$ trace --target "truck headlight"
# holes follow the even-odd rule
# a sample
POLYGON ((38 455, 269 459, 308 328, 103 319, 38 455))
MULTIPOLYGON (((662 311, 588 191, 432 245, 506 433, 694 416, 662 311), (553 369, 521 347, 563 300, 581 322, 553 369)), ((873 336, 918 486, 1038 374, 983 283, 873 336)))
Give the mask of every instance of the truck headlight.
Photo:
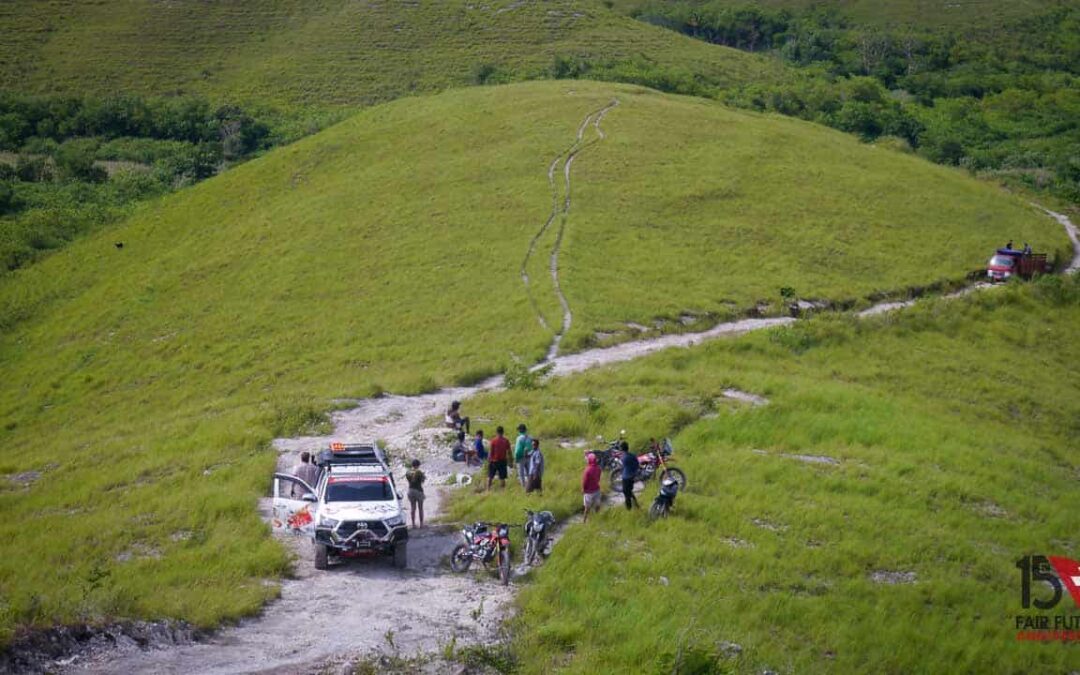
POLYGON ((384 521, 388 528, 392 528, 404 525, 405 523, 403 516, 398 515, 384 521))
POLYGON ((330 518, 320 518, 318 525, 320 528, 324 528, 333 529, 339 524, 339 520, 334 519, 330 518))

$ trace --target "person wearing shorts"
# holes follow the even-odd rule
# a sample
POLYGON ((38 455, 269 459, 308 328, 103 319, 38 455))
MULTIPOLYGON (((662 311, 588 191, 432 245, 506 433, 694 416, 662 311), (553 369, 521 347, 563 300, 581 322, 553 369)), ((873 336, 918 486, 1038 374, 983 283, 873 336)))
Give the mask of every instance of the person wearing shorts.
POLYGON ((495 477, 499 476, 501 488, 505 488, 506 480, 508 473, 508 462, 510 450, 510 444, 508 439, 504 435, 504 430, 502 426, 498 426, 496 430, 496 437, 491 440, 488 463, 488 480, 487 489, 490 489, 495 477))
POLYGON ((602 500, 602 495, 600 487, 602 472, 595 454, 587 453, 587 465, 583 473, 582 482, 584 513, 583 522, 587 522, 588 516, 591 511, 598 511, 602 500))
POLYGON ((416 528, 416 520, 417 510, 419 510, 419 515, 420 527, 423 527, 424 515, 424 511, 423 504, 425 496, 423 488, 423 484, 426 479, 425 475, 419 468, 420 464, 419 460, 414 459, 411 464, 412 469, 406 473, 406 479, 409 485, 408 496, 410 504, 412 528, 416 528))
POLYGON ((528 456, 528 469, 526 473, 526 493, 537 492, 543 495, 542 480, 545 468, 545 461, 544 456, 540 449, 540 440, 535 438, 531 440, 531 450, 528 456))

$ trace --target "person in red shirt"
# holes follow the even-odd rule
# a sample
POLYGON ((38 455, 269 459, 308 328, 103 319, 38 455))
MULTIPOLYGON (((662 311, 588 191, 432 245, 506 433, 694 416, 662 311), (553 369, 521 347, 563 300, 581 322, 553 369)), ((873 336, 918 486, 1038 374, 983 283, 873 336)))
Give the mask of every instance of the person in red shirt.
POLYGON ((602 500, 602 495, 600 489, 600 484, 602 472, 594 453, 588 453, 587 458, 587 466, 583 472, 582 481, 582 486, 584 506, 584 515, 583 522, 587 522, 590 511, 598 511, 602 500))
POLYGON ((502 426, 498 426, 496 430, 496 437, 491 440, 490 445, 488 465, 488 482, 487 487, 489 491, 496 475, 500 478, 501 487, 505 488, 506 480, 508 473, 508 464, 510 452, 510 442, 504 435, 504 430, 502 426))

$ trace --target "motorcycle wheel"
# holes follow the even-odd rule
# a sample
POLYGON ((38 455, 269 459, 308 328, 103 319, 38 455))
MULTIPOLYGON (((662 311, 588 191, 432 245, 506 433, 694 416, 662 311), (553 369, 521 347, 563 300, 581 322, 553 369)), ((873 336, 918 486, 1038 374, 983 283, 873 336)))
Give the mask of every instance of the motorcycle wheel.
POLYGON ((509 550, 504 549, 499 552, 499 574, 501 583, 505 586, 509 584, 510 568, 510 554, 509 550))
POLYGON ((654 502, 650 508, 649 515, 650 519, 655 520, 661 518, 666 518, 668 514, 668 508, 663 502, 654 502))
POLYGON ((673 479, 678 486, 679 492, 683 492, 686 489, 687 481, 685 473, 680 469, 672 467, 665 470, 661 475, 661 481, 669 477, 673 479))
POLYGON ((465 544, 459 544, 453 551, 450 561, 451 568, 454 572, 461 573, 465 572, 470 568, 472 561, 472 556, 468 548, 465 544))
POLYGON ((535 538, 531 535, 526 538, 524 554, 525 562, 528 565, 533 565, 535 561, 537 553, 537 543, 535 538))
POLYGON ((621 492, 622 488, 622 470, 620 466, 615 468, 610 471, 610 485, 612 490, 616 492, 621 492))

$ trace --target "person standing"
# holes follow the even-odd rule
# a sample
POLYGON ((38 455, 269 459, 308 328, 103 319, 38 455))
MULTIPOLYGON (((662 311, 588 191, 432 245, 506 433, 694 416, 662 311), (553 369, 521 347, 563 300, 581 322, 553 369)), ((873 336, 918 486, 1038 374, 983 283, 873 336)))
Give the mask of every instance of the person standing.
POLYGON ((587 456, 587 465, 583 472, 582 479, 582 485, 584 509, 584 515, 583 522, 587 522, 590 511, 599 510, 602 499, 601 486, 602 471, 598 463, 596 455, 590 452, 587 456))
POLYGON ((496 430, 496 437, 491 440, 488 467, 488 481, 487 488, 489 491, 496 475, 500 478, 500 487, 505 488, 510 452, 510 445, 508 439, 504 435, 504 430, 502 426, 498 426, 496 430))
POLYGON ((622 462, 622 483, 623 493, 627 510, 639 506, 633 491, 639 469, 639 464, 637 456, 629 451, 629 446, 627 442, 623 441, 620 446, 623 455, 622 462))
POLYGON ((542 482, 543 474, 545 469, 544 456, 540 449, 540 443, 538 439, 531 439, 531 451, 528 456, 528 466, 526 488, 526 493, 530 493, 536 491, 543 495, 542 482))
POLYGON ((481 465, 488 455, 485 448, 484 433, 482 429, 479 429, 476 433, 472 448, 472 459, 475 464, 481 465))
MULTIPOLYGON (((300 456, 300 462, 293 467, 292 474, 304 482, 313 490, 315 490, 320 476, 320 470, 316 465, 311 462, 311 454, 307 451, 303 451, 300 456)), ((292 492, 292 497, 298 499, 302 498, 304 490, 299 484, 293 483, 292 492)))
POLYGON ((425 497, 423 487, 426 477, 423 472, 419 469, 420 461, 416 459, 411 462, 412 469, 406 473, 406 479, 409 485, 408 494, 410 506, 412 528, 416 528, 416 520, 417 510, 419 510, 420 527, 423 527, 424 517, 424 509, 423 504, 425 497))
POLYGON ((523 487, 527 487, 527 458, 532 446, 532 440, 527 433, 527 426, 523 423, 518 425, 517 429, 519 434, 516 440, 514 454, 514 460, 517 465, 517 477, 519 482, 523 487))

